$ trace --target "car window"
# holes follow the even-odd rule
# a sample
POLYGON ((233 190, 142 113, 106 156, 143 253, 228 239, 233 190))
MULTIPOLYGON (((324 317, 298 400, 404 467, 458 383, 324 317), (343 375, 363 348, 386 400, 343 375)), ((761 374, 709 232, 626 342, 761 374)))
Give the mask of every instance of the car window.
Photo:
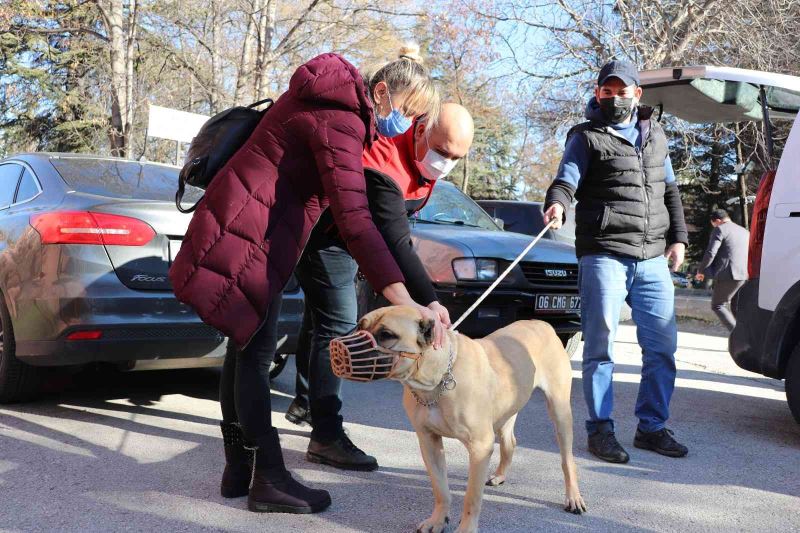
POLYGON ((536 235, 544 226, 542 215, 537 205, 521 204, 510 204, 502 205, 497 207, 496 216, 504 220, 505 230, 509 231, 531 235, 536 235))
MULTIPOLYGON (((158 165, 123 160, 82 158, 54 158, 49 160, 67 184, 76 191, 120 198, 174 201, 178 180, 179 169, 158 165)), ((188 185, 183 199, 186 203, 198 201, 202 196, 203 191, 188 185)))
POLYGON ((12 203, 21 171, 22 171, 22 166, 11 163, 0 165, 0 209, 8 207, 12 203))
MULTIPOLYGON (((498 204, 494 207, 496 216, 504 221, 504 230, 529 235, 537 235, 545 226, 541 203, 510 202, 498 204)), ((566 220, 558 231, 551 230, 546 234, 547 238, 574 245, 575 239, 574 205, 567 213, 566 220)))
POLYGON ((477 227, 493 231, 501 231, 491 218, 470 198, 454 186, 446 182, 440 182, 435 188, 424 208, 416 216, 416 221, 424 223, 455 225, 477 227))
POLYGON ((26 168, 23 172, 18 188, 17 194, 15 199, 15 203, 19 203, 27 201, 36 196, 39 192, 39 190, 36 179, 30 170, 26 168))

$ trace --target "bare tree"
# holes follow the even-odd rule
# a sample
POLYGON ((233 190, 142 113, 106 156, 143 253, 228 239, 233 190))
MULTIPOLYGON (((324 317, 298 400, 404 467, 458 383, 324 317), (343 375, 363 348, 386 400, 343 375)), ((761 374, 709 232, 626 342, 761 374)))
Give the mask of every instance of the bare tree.
POLYGON ((133 125, 134 116, 133 95, 135 79, 134 72, 135 45, 137 36, 137 19, 139 5, 136 0, 128 0, 127 7, 122 0, 101 0, 96 3, 105 27, 109 46, 111 81, 111 123, 110 140, 112 156, 129 157, 131 153, 129 138, 133 125))
POLYGON ((259 24, 263 7, 263 0, 243 0, 243 12, 246 22, 242 46, 242 54, 239 62, 236 87, 234 98, 234 102, 238 104, 243 103, 244 97, 247 91, 252 88, 258 35, 257 31, 259 24))

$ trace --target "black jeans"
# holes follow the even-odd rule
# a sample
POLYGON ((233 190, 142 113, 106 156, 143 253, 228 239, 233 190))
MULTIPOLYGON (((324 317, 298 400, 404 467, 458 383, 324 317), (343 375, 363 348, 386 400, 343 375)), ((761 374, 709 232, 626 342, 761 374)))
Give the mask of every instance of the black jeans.
POLYGON ((231 341, 228 342, 220 383, 220 402, 224 422, 239 422, 246 438, 254 443, 272 431, 269 370, 275 354, 277 345, 277 325, 282 303, 282 293, 270 303, 265 322, 244 349, 239 351, 231 341))
POLYGON ((346 334, 355 328, 357 317, 357 306, 355 290, 355 278, 358 267, 354 260, 339 242, 316 231, 312 236, 296 269, 295 274, 304 292, 306 304, 303 329, 300 334, 296 356, 298 395, 308 394, 308 402, 313 423, 312 439, 324 442, 334 440, 342 433, 341 400, 341 380, 332 373, 330 362, 329 344, 332 339, 346 334))

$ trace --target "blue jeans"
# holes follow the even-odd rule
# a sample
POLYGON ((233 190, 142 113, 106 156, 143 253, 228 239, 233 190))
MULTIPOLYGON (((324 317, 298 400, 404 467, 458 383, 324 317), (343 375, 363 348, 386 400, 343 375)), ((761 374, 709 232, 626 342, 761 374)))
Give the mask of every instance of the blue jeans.
POLYGON ((333 374, 330 363, 329 343, 332 339, 346 334, 355 328, 357 319, 357 305, 355 289, 355 278, 358 268, 356 262, 342 246, 319 232, 314 232, 295 270, 295 274, 304 292, 306 304, 303 330, 300 335, 296 357, 298 368, 298 393, 302 395, 307 385, 309 405, 313 424, 312 439, 324 442, 336 439, 342 433, 341 400, 341 380, 333 374), (307 384, 304 379, 303 370, 307 371, 307 384))
POLYGON ((632 309, 632 316, 637 328, 637 338, 643 355, 641 378, 635 413, 639 420, 638 429, 649 432, 662 429, 669 417, 669 405, 676 377, 675 354, 677 347, 677 330, 674 308, 674 290, 666 258, 662 256, 647 260, 638 260, 609 255, 587 255, 579 259, 579 283, 582 312, 582 330, 584 339, 583 364, 583 388, 589 414, 586 426, 588 432, 592 434, 600 425, 612 428, 613 392, 612 378, 614 367, 613 347, 622 304, 627 301, 632 309))

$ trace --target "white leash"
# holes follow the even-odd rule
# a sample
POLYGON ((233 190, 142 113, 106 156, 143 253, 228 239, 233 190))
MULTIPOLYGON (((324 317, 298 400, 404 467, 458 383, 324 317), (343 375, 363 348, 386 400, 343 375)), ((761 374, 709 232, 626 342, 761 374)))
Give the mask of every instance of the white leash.
POLYGON ((554 223, 556 219, 552 219, 521 253, 491 285, 487 289, 476 301, 471 307, 467 309, 461 317, 451 326, 450 330, 455 330, 482 302, 503 280, 510 272, 522 259, 537 243, 546 232, 554 223))

